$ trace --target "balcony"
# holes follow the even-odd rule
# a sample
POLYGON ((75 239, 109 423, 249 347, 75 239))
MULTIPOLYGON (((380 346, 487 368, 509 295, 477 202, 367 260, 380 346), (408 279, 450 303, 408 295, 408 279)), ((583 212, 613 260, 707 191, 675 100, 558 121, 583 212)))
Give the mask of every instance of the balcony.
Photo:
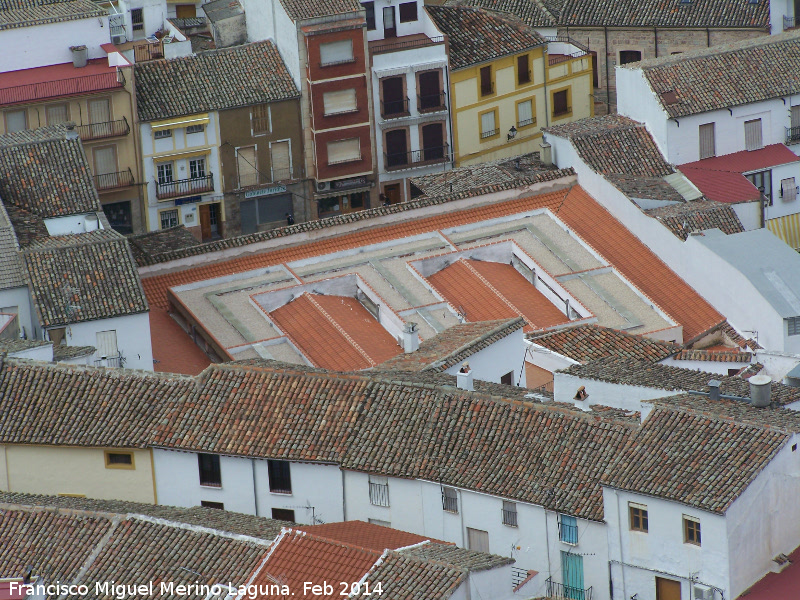
POLYGON ((531 125, 536 125, 537 121, 536 117, 533 117, 529 119, 526 119, 517 123, 517 129, 522 128, 531 125))
POLYGON ((449 146, 446 144, 439 147, 430 147, 419 150, 397 153, 384 153, 384 163, 387 171, 439 163, 445 162, 450 159, 449 152, 449 146))
POLYGON ((384 484, 369 482, 369 491, 370 503, 377 506, 388 507, 389 505, 389 493, 388 484, 384 484))
POLYGON ((213 174, 210 173, 202 177, 162 182, 156 182, 156 195, 158 200, 164 200, 177 198, 202 193, 214 191, 213 174))
POLYGON ((134 185, 134 179, 131 170, 117 172, 101 174, 93 176, 95 187, 98 192, 108 191, 128 187, 134 185))
POLYGON ((81 125, 76 128, 81 140, 86 141, 94 140, 127 135, 130 131, 130 127, 127 120, 124 116, 122 119, 118 120, 100 123, 93 123, 85 125, 81 125))
POLYGON ((408 97, 395 100, 381 100, 381 116, 386 119, 395 118, 409 115, 409 101, 408 97))
POLYGON ((382 40, 369 43, 369 49, 372 55, 377 54, 400 51, 411 49, 426 47, 445 43, 443 36, 437 36, 430 38, 424 34, 414 34, 398 38, 394 38, 390 41, 382 40))
POLYGON ((438 94, 430 95, 422 95, 418 96, 418 110, 420 113, 427 112, 433 112, 446 109, 446 103, 445 101, 446 95, 445 91, 438 94))
POLYGON ((554 582, 551 577, 546 580, 547 590, 547 596, 554 599, 583 600, 592 600, 592 586, 586 589, 568 586, 560 583, 554 582))
POLYGON ((790 144, 800 142, 800 127, 786 127, 786 144, 790 144))
POLYGON ((499 129, 495 129, 491 130, 483 131, 479 134, 481 139, 486 139, 499 135, 499 129))
POLYGON ((21 103, 31 101, 41 101, 47 99, 113 89, 123 87, 126 82, 123 72, 117 69, 109 68, 106 61, 104 66, 100 60, 91 60, 83 70, 85 74, 78 76, 67 76, 79 71, 73 67, 71 63, 67 65, 56 65, 29 70, 51 78, 51 80, 25 84, 5 86, 5 79, 16 72, 0 74, 0 105, 21 103))
POLYGON ((124 366, 125 360, 121 354, 117 354, 116 356, 108 357, 95 360, 95 366, 100 366, 112 368, 121 368, 124 366))

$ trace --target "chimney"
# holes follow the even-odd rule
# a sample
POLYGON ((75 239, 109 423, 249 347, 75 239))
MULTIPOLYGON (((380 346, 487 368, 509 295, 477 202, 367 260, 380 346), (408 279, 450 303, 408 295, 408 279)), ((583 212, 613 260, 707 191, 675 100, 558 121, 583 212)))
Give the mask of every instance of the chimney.
POLYGON ((75 123, 70 123, 66 125, 65 139, 69 140, 74 139, 78 139, 79 135, 75 128, 75 123))
POLYGON ((540 155, 540 159, 543 164, 549 166, 553 165, 551 144, 543 140, 540 145, 541 149, 540 155))
POLYGON ((87 46, 83 45, 78 46, 71 46, 70 51, 72 52, 72 56, 73 66, 76 68, 82 68, 87 66, 88 51, 87 46))
POLYGON ((417 323, 413 322, 404 323, 402 336, 403 342, 403 349, 405 353, 412 353, 419 349, 419 332, 417 323))
POLYGON ((751 398, 751 404, 755 407, 766 407, 770 405, 771 401, 771 380, 770 376, 758 374, 749 378, 751 398))
POLYGON ((472 372, 468 362, 464 362, 461 367, 461 368, 457 374, 457 388, 469 391, 474 391, 473 382, 473 372, 472 372))
POLYGON ((709 400, 720 400, 720 389, 721 381, 717 380, 711 380, 708 382, 709 392, 709 400))

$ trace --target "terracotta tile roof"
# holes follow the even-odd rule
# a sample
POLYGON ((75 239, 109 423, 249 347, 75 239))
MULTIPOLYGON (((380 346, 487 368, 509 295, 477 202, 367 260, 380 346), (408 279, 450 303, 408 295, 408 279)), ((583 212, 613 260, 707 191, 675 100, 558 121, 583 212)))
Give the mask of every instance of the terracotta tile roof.
POLYGON ((744 231, 744 227, 730 204, 711 201, 692 201, 648 210, 644 211, 650 216, 655 218, 682 240, 686 240, 692 231, 700 231, 713 228, 719 229, 728 235, 744 231))
POLYGON ((321 587, 324 582, 337 582, 337 594, 340 589, 338 581, 359 582, 380 558, 382 553, 310 535, 302 531, 287 530, 283 531, 276 541, 265 564, 252 582, 256 585, 268 585, 276 581, 288 585, 290 590, 304 591, 306 582, 320 586, 321 594, 304 593, 302 598, 311 599, 329 598, 321 587))
POLYGON ((376 367, 381 370, 420 371, 427 370, 444 371, 455 365, 459 364, 472 355, 500 340, 523 327, 525 321, 521 318, 459 324, 449 328, 429 339, 422 341, 418 350, 412 353, 401 353, 376 367))
POLYGON ((106 11, 90 0, 1 0, 0 5, 0 30, 90 18, 102 18, 108 15, 106 11))
POLYGON ((438 543, 433 542, 400 551, 404 555, 417 557, 421 559, 443 563, 471 571, 480 571, 514 563, 513 558, 479 552, 462 548, 452 544, 438 543))
POLYGON ((62 127, 43 128, 39 134, 42 138, 35 141, 21 142, 16 134, 0 135, 0 196, 6 205, 14 205, 31 212, 43 218, 93 212, 99 210, 99 200, 81 143, 79 139, 65 139, 62 127))
POLYGON ((402 352, 396 341, 356 298, 305 293, 299 297, 269 313, 270 317, 301 352, 317 367, 342 371, 354 371, 374 366, 402 352))
POLYGON ((178 373, 189 375, 197 375, 210 365, 211 361, 208 357, 194 342, 175 320, 164 309, 156 308, 150 310, 149 315, 155 372, 178 373))
POLYGON ((468 321, 484 321, 522 316, 527 322, 526 330, 541 329, 568 322, 568 318, 512 266, 499 263, 464 259, 458 261, 427 277, 433 287, 455 307, 464 313, 468 321))
POLYGON ((444 5, 453 6, 471 6, 485 9, 483 10, 513 14, 530 27, 556 27, 557 23, 555 18, 548 10, 545 4, 537 0, 447 0, 444 5))
MULTIPOLYGON (((698 413, 687 409, 656 407, 622 453, 612 461, 602 479, 603 484, 615 488, 668 499, 711 512, 723 514, 791 438, 790 433, 762 425, 698 413)), ((765 413, 792 413, 784 409, 760 409, 747 406, 750 410, 765 413)))
POLYGON ((297 21, 348 13, 353 13, 362 10, 360 3, 355 0, 323 0, 319 1, 303 0, 281 0, 282 5, 291 19, 297 21))
POLYGON ((380 582, 384 593, 390 598, 396 598, 406 600, 448 600, 466 579, 467 575, 465 571, 448 565, 421 560, 404 553, 386 552, 382 560, 369 574, 366 579, 372 590, 380 582))
POLYGON ((12 361, 7 358, 0 369, 0 443, 122 447, 144 447, 150 442, 154 425, 163 413, 167 398, 176 403, 187 397, 194 387, 192 379, 138 373, 140 372, 60 366, 45 366, 12 361))
MULTIPOLYGON (((15 236, 20 248, 23 249, 49 237, 48 232, 43 219, 39 216, 33 213, 8 203, 5 208, 9 217, 15 236)), ((22 264, 21 254, 19 258, 21 266, 22 264)))
POLYGON ((15 338, 0 338, 0 353, 5 353, 12 354, 52 344, 52 342, 47 341, 31 340, 15 338))
POLYGON ((20 506, 49 508, 62 511, 78 511, 96 513, 104 516, 136 514, 161 519, 175 523, 207 527, 218 531, 270 540, 275 539, 286 525, 286 522, 242 513, 207 508, 199 506, 184 508, 155 504, 146 504, 117 500, 103 500, 75 497, 38 495, 13 492, 0 492, 0 506, 20 506))
POLYGON ((129 242, 138 266, 152 264, 152 257, 163 253, 199 245, 198 240, 183 225, 179 226, 135 235, 126 236, 129 242))
POLYGON ((753 353, 730 350, 732 351, 712 351, 707 349, 701 350, 686 349, 680 351, 672 357, 676 360, 684 360, 697 361, 718 362, 749 363, 752 359, 753 353))
POLYGON ((122 236, 110 230, 98 230, 90 233, 50 238, 26 250, 22 255, 30 287, 31 294, 41 325, 46 327, 140 313, 148 311, 148 306, 128 243, 122 236))
MULTIPOLYGON (((610 357, 582 365, 574 365, 562 371, 578 377, 623 385, 640 386, 666 390, 695 391, 708 392, 708 382, 712 380, 721 380, 720 390, 722 394, 750 398, 750 389, 748 381, 738 376, 722 376, 717 373, 699 371, 666 365, 649 363, 626 358, 610 357)), ((772 381, 772 401, 780 405, 785 405, 800 400, 800 388, 796 388, 772 381)))
POLYGON ((296 527, 297 531, 303 531, 314 536, 340 542, 381 553, 387 549, 395 550, 431 540, 431 538, 358 520, 342 522, 296 527))
POLYGON ((768 35, 769 21, 769 4, 764 2, 755 4, 742 0, 694 0, 690 3, 683 3, 678 0, 623 0, 611 3, 602 0, 561 0, 559 26, 629 27, 726 28, 754 28, 765 29, 768 35))
POLYGON ((88 356, 93 354, 96 352, 96 348, 91 346, 70 346, 63 344, 53 346, 53 360, 56 362, 66 361, 88 356))
POLYGON ((398 221, 387 226, 366 228, 322 240, 291 245, 267 252, 249 254, 225 261, 147 277, 142 282, 151 304, 167 308, 166 289, 170 287, 341 250, 350 249, 468 223, 472 223, 540 208, 549 209, 567 225, 684 328, 684 339, 691 340, 722 322, 724 318, 628 230, 581 188, 576 186, 568 190, 559 190, 534 196, 465 209, 407 221, 398 221))
POLYGON ((742 348, 748 348, 752 350, 764 349, 755 340, 746 338, 737 331, 725 320, 717 329, 720 333, 742 348))
POLYGON ((139 119, 145 122, 179 116, 280 101, 299 97, 299 92, 273 41, 263 41, 230 48, 212 50, 181 58, 140 63, 135 65, 136 93, 139 119))
POLYGON ((25 285, 24 269, 18 251, 20 247, 8 214, 2 202, 0 202, 0 255, 4 258, 0 263, 0 290, 21 287, 25 285))
POLYGON ((587 519, 601 520, 603 512, 602 496, 598 483, 605 466, 627 441, 632 425, 546 405, 506 401, 458 390, 447 392, 404 386, 376 385, 342 462, 342 468, 396 477, 418 478, 534 504, 587 519))
MULTIPOLYGON (((708 48, 627 65, 621 68, 641 68, 646 79, 665 112, 673 118, 763 101, 784 96, 788 90, 797 89, 800 84, 800 75, 796 66, 800 63, 800 36, 796 30, 776 35, 760 37, 727 45, 708 48), (664 98, 665 92, 673 92, 675 97, 664 98), (752 73, 760 73, 758 78, 753 78, 752 73)), ((768 11, 768 5, 735 2, 742 6, 768 11)), ((716 4, 715 0, 707 1, 716 4)))
POLYGON ((449 56, 451 68, 455 70, 490 61, 509 55, 515 54, 540 45, 546 44, 546 40, 539 34, 528 26, 516 20, 507 19, 476 8, 426 5, 426 9, 440 31, 449 38, 449 56))
POLYGON ((664 158, 644 124, 616 114, 585 119, 572 123, 550 127, 545 133, 569 139, 582 159, 596 172, 607 174, 624 174, 652 178, 656 178, 673 173, 674 169, 664 158))
POLYGON ((658 362, 679 351, 680 347, 674 344, 592 324, 580 325, 542 334, 531 334, 525 337, 530 341, 579 362, 584 363, 608 357, 622 357, 651 362, 658 362))

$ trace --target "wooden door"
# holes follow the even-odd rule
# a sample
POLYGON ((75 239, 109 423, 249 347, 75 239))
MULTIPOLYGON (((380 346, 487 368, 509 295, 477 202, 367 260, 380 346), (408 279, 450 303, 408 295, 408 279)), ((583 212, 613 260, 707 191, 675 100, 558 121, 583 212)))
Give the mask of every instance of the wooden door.
POLYGON ((427 110, 437 108, 443 105, 440 86, 440 71, 430 71, 419 74, 419 88, 418 92, 419 98, 419 110, 427 110))
POLYGON ((443 138, 444 134, 443 125, 439 122, 422 126, 422 141, 425 161, 436 160, 441 160, 444 156, 444 143, 443 138))
POLYGON ((386 148, 386 167, 395 167, 407 165, 408 163, 406 129, 391 130, 385 134, 386 148))
POLYGON ((656 600, 681 600, 681 583, 678 581, 656 577, 656 600))
POLYGON ((195 18, 196 16, 196 9, 195 5, 191 4, 185 4, 181 5, 176 5, 176 17, 180 19, 195 18))
POLYGON ((405 101, 402 77, 389 77, 381 80, 383 96, 383 115, 386 116, 407 112, 407 107, 405 101))
POLYGON ((402 199, 401 196, 401 184, 396 184, 384 185, 384 193, 386 200, 389 204, 393 204, 400 203, 402 199))
POLYGON ((393 6, 383 7, 384 36, 386 38, 392 38, 397 36, 397 32, 395 18, 395 11, 393 6))
POLYGON ((199 208, 200 217, 201 235, 201 240, 205 241, 211 238, 212 234, 211 227, 211 217, 210 212, 209 205, 201 205, 199 208))

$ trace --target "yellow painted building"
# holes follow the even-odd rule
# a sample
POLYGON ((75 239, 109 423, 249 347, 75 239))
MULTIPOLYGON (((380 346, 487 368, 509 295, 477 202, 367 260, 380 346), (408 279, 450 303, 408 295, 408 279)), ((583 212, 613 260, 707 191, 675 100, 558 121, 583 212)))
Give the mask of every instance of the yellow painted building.
POLYGON ((506 158, 539 150, 542 128, 593 116, 592 59, 586 50, 567 40, 548 41, 526 26, 474 8, 437 6, 427 8, 437 26, 448 39, 451 68, 450 104, 456 165, 460 166, 506 158))
POLYGON ((47 445, 8 444, 0 446, 0 491, 39 494, 74 496, 101 499, 120 499, 145 503, 157 503, 152 455, 151 449, 107 448, 79 447, 47 445))

